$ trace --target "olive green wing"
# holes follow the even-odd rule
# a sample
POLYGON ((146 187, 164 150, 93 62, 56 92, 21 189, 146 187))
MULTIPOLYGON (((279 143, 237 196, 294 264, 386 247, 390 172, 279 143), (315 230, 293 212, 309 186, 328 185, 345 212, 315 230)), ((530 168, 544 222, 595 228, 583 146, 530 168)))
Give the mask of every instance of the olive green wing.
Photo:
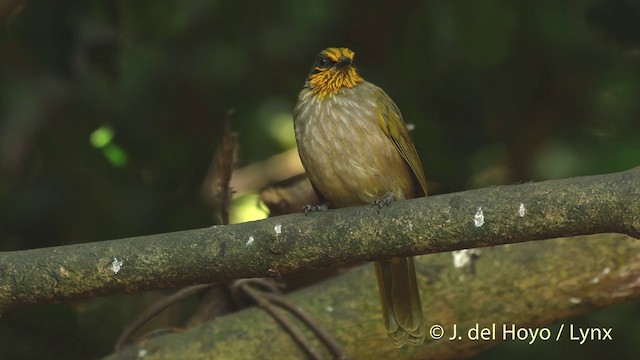
POLYGON ((390 97, 381 88, 376 88, 374 94, 376 101, 379 124, 384 132, 393 142, 403 158, 407 163, 413 172, 425 196, 428 194, 427 189, 427 184, 422 165, 416 149, 411 139, 399 109, 390 97))

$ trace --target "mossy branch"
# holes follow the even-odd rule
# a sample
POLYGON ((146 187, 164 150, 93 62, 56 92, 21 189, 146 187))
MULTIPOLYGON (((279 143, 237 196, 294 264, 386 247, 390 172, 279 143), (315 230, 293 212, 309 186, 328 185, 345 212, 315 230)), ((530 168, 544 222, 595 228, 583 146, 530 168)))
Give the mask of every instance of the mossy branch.
MULTIPOLYGON (((458 359, 470 357, 503 341, 516 342, 533 346, 546 341, 576 344, 577 328, 571 333, 569 318, 640 296, 640 241, 619 234, 602 234, 494 247, 482 250, 473 267, 456 267, 454 258, 448 253, 416 257, 416 268, 428 330, 426 343, 422 346, 395 348, 389 340, 384 329, 374 270, 367 264, 330 280, 288 295, 288 299, 302 307, 333 336, 352 359, 458 359), (504 325, 508 330, 531 328, 535 331, 549 328, 550 339, 528 336, 522 341, 522 329, 517 334, 503 333, 504 325), (495 338, 471 338, 484 328, 489 329, 495 338), (441 333, 442 339, 433 339, 441 333), (557 326, 548 326, 558 321, 557 326)), ((256 307, 221 317, 187 331, 144 339, 106 359, 139 359, 142 353, 145 360, 186 358, 191 359, 304 359, 306 354, 271 316, 256 307)), ((305 333, 323 359, 333 358, 308 329, 305 333)), ((618 328, 612 328, 613 341, 624 336, 618 328)), ((611 324, 604 322, 593 326, 610 328, 611 324)))
POLYGON ((576 235, 614 232, 640 238, 640 167, 628 171, 611 174, 489 188, 398 202, 382 209, 366 206, 316 213, 287 215, 254 222, 75 245, 0 253, 0 310, 17 306, 181 286, 247 277, 264 277, 334 266, 338 263, 356 263, 391 257, 422 254, 576 235))

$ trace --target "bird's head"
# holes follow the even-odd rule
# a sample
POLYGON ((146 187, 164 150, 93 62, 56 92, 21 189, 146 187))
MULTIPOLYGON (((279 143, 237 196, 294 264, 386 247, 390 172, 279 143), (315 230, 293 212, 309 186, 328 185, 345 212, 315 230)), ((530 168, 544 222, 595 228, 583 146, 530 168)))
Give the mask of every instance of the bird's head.
POLYGON ((318 54, 307 80, 307 85, 313 92, 321 97, 337 93, 342 87, 352 88, 364 80, 357 72, 355 67, 353 66, 355 53, 351 50, 347 48, 327 48, 318 54))

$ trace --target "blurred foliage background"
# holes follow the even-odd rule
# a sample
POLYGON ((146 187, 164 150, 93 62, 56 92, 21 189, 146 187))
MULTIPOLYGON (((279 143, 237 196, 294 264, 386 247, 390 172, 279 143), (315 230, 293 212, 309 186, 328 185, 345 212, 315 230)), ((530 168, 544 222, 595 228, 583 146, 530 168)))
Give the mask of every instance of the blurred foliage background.
MULTIPOLYGON (((221 124, 229 108, 235 108, 233 126, 240 136, 240 166, 262 161, 295 146, 290 113, 316 54, 328 45, 354 48, 362 76, 385 89, 401 108, 406 121, 416 126, 412 134, 435 194, 493 185, 612 172, 640 165, 640 3, 632 0, 448 1, 337 1, 211 1, 23 1, 0 0, 0 250, 5 251, 102 240, 209 226, 215 218, 211 208, 202 200, 200 188, 221 135, 221 124)), ((93 358, 109 353, 121 328, 159 294, 149 293, 8 311, 0 319, 0 358, 93 358)), ((614 327, 612 343, 588 342, 583 346, 569 342, 505 343, 482 355, 486 358, 631 358, 638 350, 640 303, 632 301, 573 321, 584 326, 614 327)))

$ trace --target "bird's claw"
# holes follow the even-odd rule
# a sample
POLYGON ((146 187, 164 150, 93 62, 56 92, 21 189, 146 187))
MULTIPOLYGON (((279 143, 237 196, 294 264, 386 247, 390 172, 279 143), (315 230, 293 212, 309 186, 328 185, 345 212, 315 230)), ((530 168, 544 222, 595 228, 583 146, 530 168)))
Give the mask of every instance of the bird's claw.
POLYGON ((392 202, 396 200, 395 195, 391 192, 387 192, 384 196, 378 199, 377 199, 373 202, 373 206, 377 206, 379 210, 380 209, 385 206, 389 206, 392 202))
POLYGON ((328 206, 325 202, 324 204, 315 205, 311 205, 309 204, 304 206, 303 209, 305 213, 306 214, 308 214, 310 212, 319 212, 326 211, 328 210, 328 206))

